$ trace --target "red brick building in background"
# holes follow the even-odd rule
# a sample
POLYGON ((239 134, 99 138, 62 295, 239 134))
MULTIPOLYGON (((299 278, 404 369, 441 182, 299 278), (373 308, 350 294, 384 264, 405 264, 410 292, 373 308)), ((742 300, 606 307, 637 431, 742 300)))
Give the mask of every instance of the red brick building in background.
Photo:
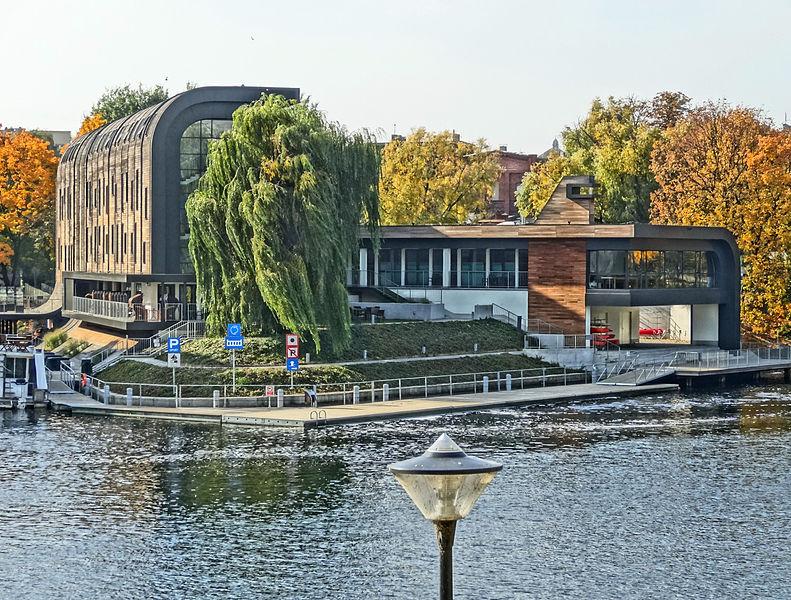
POLYGON ((500 177, 495 185, 490 204, 492 216, 505 218, 518 216, 518 212, 515 206, 515 195, 525 173, 531 170, 533 166, 540 158, 535 154, 525 154, 508 151, 506 146, 500 146, 496 152, 501 169, 500 177))

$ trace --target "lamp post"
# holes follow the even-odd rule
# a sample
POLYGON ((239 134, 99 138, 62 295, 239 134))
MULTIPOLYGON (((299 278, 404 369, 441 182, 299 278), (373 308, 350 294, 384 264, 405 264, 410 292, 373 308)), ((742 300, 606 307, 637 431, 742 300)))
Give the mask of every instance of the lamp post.
POLYGON ((442 434, 423 455, 388 465, 391 471, 426 519, 434 523, 440 557, 440 600, 453 600, 452 548, 455 536, 456 522, 467 516, 483 491, 502 467, 499 463, 466 455, 456 443, 446 434, 442 434))

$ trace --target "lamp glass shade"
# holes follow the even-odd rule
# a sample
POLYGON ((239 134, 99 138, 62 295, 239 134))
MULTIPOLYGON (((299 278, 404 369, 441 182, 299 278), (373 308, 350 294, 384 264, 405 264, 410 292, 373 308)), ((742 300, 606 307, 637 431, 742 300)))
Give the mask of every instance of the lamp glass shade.
POLYGON ((502 466, 498 463, 466 455, 449 436, 444 434, 421 456, 392 464, 389 468, 426 519, 433 520, 457 520, 465 517, 469 514, 477 500, 502 466))
POLYGON ((425 518, 433 521, 442 520, 458 520, 467 516, 484 490, 494 477, 496 472, 460 474, 404 474, 395 473, 396 479, 403 487, 425 518))

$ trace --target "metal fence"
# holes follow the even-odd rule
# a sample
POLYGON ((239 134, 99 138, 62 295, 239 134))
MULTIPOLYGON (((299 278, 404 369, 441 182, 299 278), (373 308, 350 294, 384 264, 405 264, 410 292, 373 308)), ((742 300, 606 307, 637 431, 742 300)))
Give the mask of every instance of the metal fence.
MULTIPOLYGON (((306 389, 315 391, 320 403, 345 405, 360 402, 372 402, 421 397, 517 390, 529 388, 587 383, 590 379, 587 372, 558 367, 534 368, 429 376, 315 384, 297 383, 271 386, 282 391, 289 404, 300 403, 306 389)), ((276 401, 275 395, 266 395, 268 384, 174 384, 159 384, 140 382, 108 382, 92 376, 85 391, 99 402, 115 402, 126 397, 130 388, 132 405, 143 406, 164 403, 171 406, 209 406, 215 401, 214 392, 219 392, 219 405, 273 406, 276 401)))
POLYGON ((776 346, 774 347, 756 347, 725 351, 698 352, 682 351, 675 354, 671 362, 671 366, 701 369, 724 368, 730 368, 743 366, 781 364, 791 362, 791 346, 776 346))
POLYGON ((169 303, 160 303, 150 304, 136 303, 80 297, 74 297, 71 301, 71 310, 85 314, 100 316, 127 322, 150 322, 154 323, 186 320, 190 317, 196 319, 199 311, 196 304, 169 303))

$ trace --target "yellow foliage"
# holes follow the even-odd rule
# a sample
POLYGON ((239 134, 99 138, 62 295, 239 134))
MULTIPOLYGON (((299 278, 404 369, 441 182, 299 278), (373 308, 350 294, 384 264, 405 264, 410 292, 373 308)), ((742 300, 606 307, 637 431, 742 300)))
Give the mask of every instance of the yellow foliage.
POLYGON ((476 220, 485 213, 487 200, 500 173, 500 168, 496 155, 490 151, 483 140, 471 143, 456 140, 450 131, 433 134, 421 128, 413 131, 405 140, 393 140, 385 146, 382 156, 379 188, 381 223, 385 225, 406 224, 455 224, 476 220))
POLYGON ((532 169, 524 174, 521 185, 516 194, 516 206, 522 216, 529 219, 535 219, 540 213, 550 198, 553 192, 564 176, 581 173, 583 169, 577 160, 553 151, 545 162, 534 165, 532 169))
POLYGON ((106 124, 107 122, 105 118, 99 113, 96 113, 85 117, 77 133, 78 137, 86 134, 106 124))
POLYGON ((660 188, 652 194, 652 214, 654 222, 702 226, 722 226, 733 232, 742 253, 743 267, 742 290, 742 322, 747 329, 757 334, 776 336, 791 330, 791 131, 773 131, 756 111, 710 104, 695 110, 664 134, 652 153, 652 167, 660 188))

